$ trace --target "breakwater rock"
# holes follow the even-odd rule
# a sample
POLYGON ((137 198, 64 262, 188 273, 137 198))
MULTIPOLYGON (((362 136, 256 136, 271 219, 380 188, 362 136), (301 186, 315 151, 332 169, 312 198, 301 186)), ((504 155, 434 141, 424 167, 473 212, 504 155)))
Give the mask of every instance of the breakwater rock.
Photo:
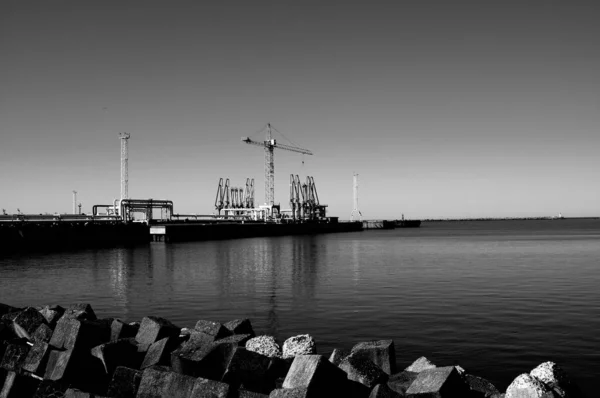
POLYGON ((65 308, 58 305, 18 308, 0 303, 0 398, 85 397, 144 397, 303 398, 322 397, 378 398, 410 397, 463 398, 578 398, 582 395, 562 369, 552 362, 546 362, 534 368, 530 373, 518 375, 503 394, 487 380, 467 372, 459 366, 437 366, 424 357, 417 359, 402 370, 398 370, 394 341, 388 340, 359 342, 349 351, 337 350, 326 356, 318 354, 315 339, 305 334, 291 337, 280 345, 273 336, 256 336, 249 319, 233 320, 223 324, 209 320, 199 320, 193 328, 181 328, 162 318, 149 316, 138 322, 128 323, 112 318, 99 319, 89 304, 75 304, 65 308))

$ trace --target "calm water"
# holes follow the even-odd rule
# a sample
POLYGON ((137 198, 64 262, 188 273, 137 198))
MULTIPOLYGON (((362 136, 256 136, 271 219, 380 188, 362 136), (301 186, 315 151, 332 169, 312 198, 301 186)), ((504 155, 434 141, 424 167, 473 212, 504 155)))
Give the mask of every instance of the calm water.
POLYGON ((403 368, 423 354, 439 366, 457 364, 505 389, 512 379, 549 359, 563 366, 592 398, 594 377, 600 374, 600 220, 585 220, 424 223, 421 229, 378 231, 298 237, 262 238, 225 241, 171 244, 155 243, 134 247, 47 254, 14 255, 0 258, 0 302, 16 306, 89 301, 100 317, 118 317, 131 321, 150 315, 162 316, 181 326, 193 326, 198 319, 224 321, 241 317, 250 317, 256 331, 275 335, 281 341, 294 334, 309 333, 315 337, 321 354, 338 347, 347 349, 360 340, 391 338, 395 341, 399 367, 403 368))

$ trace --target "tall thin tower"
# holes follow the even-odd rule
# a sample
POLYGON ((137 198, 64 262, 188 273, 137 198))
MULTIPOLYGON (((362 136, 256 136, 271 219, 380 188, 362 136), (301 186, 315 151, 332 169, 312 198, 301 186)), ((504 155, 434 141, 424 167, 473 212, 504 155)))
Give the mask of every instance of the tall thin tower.
POLYGON ((355 216, 358 216, 359 221, 362 221, 362 214, 359 209, 358 206, 358 174, 355 173, 353 177, 353 187, 354 207, 351 216, 351 220, 353 221, 355 220, 355 216))
POLYGON ((72 191, 73 195, 73 213, 71 214, 78 214, 77 209, 77 191, 74 190, 72 191))
POLYGON ((130 133, 120 133, 119 137, 121 140, 121 199, 129 199, 128 190, 128 141, 130 137, 130 133))
POLYGON ((268 122, 265 144, 265 201, 266 205, 270 206, 274 206, 274 147, 272 139, 272 135, 271 126, 268 122))

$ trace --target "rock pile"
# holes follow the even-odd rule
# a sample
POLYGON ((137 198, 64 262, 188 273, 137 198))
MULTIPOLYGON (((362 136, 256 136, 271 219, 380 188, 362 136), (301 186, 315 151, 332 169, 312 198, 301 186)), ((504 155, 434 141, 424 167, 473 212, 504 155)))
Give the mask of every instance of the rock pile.
POLYGON ((138 323, 125 323, 118 319, 98 319, 90 304, 75 304, 65 308, 57 305, 34 308, 16 308, 0 303, 0 398, 87 397, 193 397, 258 398, 334 397, 367 398, 427 397, 504 398, 543 397, 577 398, 581 395, 564 372, 555 363, 547 362, 516 378, 505 393, 500 393, 489 381, 470 374, 457 366, 438 367, 422 356, 404 370, 397 372, 394 342, 390 340, 359 342, 348 352, 336 349, 329 358, 318 354, 314 339, 308 335, 294 336, 285 341, 281 347, 273 336, 256 336, 249 320, 234 320, 223 324, 207 320, 199 320, 193 329, 180 328, 163 318, 147 316, 138 323))

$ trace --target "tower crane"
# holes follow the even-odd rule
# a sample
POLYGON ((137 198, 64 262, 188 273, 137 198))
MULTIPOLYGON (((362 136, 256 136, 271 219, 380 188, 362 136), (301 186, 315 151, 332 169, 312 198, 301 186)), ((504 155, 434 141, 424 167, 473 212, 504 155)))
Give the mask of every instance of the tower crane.
POLYGON ((271 124, 268 122, 265 141, 262 142, 253 140, 248 137, 243 137, 242 142, 253 145, 264 147, 265 151, 265 204, 270 208, 272 208, 274 204, 274 148, 310 155, 314 155, 310 150, 283 144, 276 142, 276 140, 272 138, 272 131, 271 124))

